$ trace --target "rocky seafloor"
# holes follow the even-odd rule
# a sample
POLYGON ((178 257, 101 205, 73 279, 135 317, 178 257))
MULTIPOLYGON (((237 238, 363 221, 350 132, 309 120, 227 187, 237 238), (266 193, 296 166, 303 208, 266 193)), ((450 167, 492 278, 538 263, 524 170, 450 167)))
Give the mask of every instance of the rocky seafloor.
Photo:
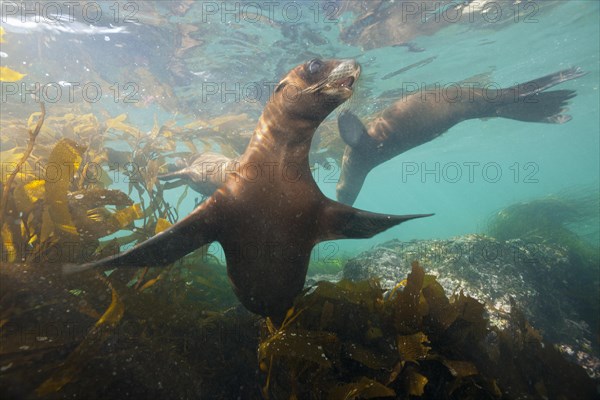
MULTIPOLYGON (((597 316, 590 316, 589 304, 598 301, 597 294, 583 292, 581 279, 590 279, 580 275, 573 264, 569 251, 561 246, 528 242, 518 239, 502 241, 483 235, 465 235, 446 240, 421 240, 406 242, 394 240, 379 245, 347 261, 341 274, 330 276, 330 280, 345 278, 354 281, 377 277, 384 289, 391 289, 404 279, 410 271, 411 262, 417 260, 425 269, 427 273, 435 275, 447 293, 457 293, 461 291, 485 303, 492 324, 503 327, 507 324, 511 297, 525 314, 535 328, 541 331, 545 340, 556 345, 565 356, 585 368, 590 377, 600 378, 600 361, 595 328, 589 325, 597 324, 597 316)), ((320 275, 313 280, 325 278, 320 275)))

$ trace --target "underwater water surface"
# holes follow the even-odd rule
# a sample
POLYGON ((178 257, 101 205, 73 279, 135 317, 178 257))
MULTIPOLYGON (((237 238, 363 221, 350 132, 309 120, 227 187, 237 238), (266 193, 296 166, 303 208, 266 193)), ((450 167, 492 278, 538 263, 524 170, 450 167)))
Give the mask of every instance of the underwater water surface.
MULTIPOLYGON (((323 359, 335 359, 332 335, 344 328, 329 304, 361 318, 378 317, 353 331, 345 346, 362 343, 362 356, 349 356, 348 379, 334 380, 342 389, 329 391, 329 381, 303 364, 274 364, 274 358, 305 352, 308 365, 332 368, 302 342, 285 342, 275 327, 261 324, 261 336, 248 331, 260 324, 247 315, 218 317, 237 303, 226 278, 224 253, 217 243, 163 271, 118 272, 80 283, 72 276, 56 287, 22 279, 20 271, 82 260, 73 254, 85 253, 85 261, 127 249, 155 235, 190 213, 206 197, 186 185, 171 188, 158 178, 194 154, 211 151, 233 158, 241 155, 276 84, 291 68, 315 58, 354 58, 363 68, 351 99, 328 117, 316 133, 310 155, 315 181, 326 196, 334 200, 345 146, 336 127, 340 110, 349 110, 366 121, 409 92, 470 82, 478 86, 505 88, 569 68, 580 68, 585 75, 547 90, 576 90, 565 111, 572 119, 563 124, 525 122, 502 118, 472 119, 458 123, 442 135, 377 166, 369 174, 353 207, 384 214, 436 214, 399 225, 368 239, 339 240, 321 243, 314 248, 308 273, 340 277, 348 260, 391 240, 405 244, 417 240, 429 249, 443 241, 463 244, 482 234, 525 250, 531 243, 548 263, 522 280, 566 282, 534 290, 553 290, 558 302, 564 293, 585 323, 579 328, 550 331, 548 336, 586 354, 576 360, 592 377, 599 378, 598 278, 600 243, 600 1, 323 1, 178 1, 56 2, 1 2, 0 18, 2 201, 2 263, 6 281, 32 288, 26 301, 0 283, 6 299, 0 317, 3 334, 2 392, 16 398, 76 396, 87 385, 98 386, 90 374, 75 374, 89 360, 101 360, 103 372, 123 369, 119 354, 131 358, 136 339, 144 349, 133 363, 141 366, 158 353, 163 361, 185 360, 205 380, 186 391, 170 393, 187 398, 218 393, 218 384, 230 379, 247 388, 226 393, 255 398, 256 375, 264 385, 274 370, 272 387, 264 386, 261 396, 279 398, 288 379, 299 379, 297 393, 306 395, 306 382, 312 382, 330 398, 346 398, 354 390, 366 398, 392 396, 388 388, 421 397, 439 367, 404 368, 404 361, 416 361, 427 352, 418 334, 437 334, 402 325, 376 287, 345 284, 321 287, 299 303, 309 311, 288 319, 288 329, 304 330, 305 337, 324 347, 323 359), (77 334, 56 341, 62 348, 36 347, 14 333, 31 324, 40 308, 57 318, 76 309, 86 318, 77 334), (215 333, 235 332, 197 360, 186 358, 189 351, 204 350, 185 326, 198 323, 204 339, 215 333), (413 353, 398 366, 381 354, 389 336, 396 347, 413 353), (114 339, 111 329, 122 333, 116 354, 104 357, 97 355, 114 339), (169 335, 169 350, 159 348, 151 333, 169 335), (55 309, 51 300, 67 293, 74 302, 55 309), (43 364, 30 388, 27 372, 43 364), (169 332, 159 329, 161 319, 170 321, 169 332), (235 359, 234 372, 223 373, 228 363, 235 359), (53 376, 54 361, 64 367, 53 376), (24 170, 12 174, 20 160, 24 170), (175 321, 180 300, 183 310, 175 321), (211 385, 209 375, 220 376, 211 385), (40 120, 40 103, 46 111, 40 120)), ((422 298, 441 311, 449 287, 468 288, 458 281, 426 278, 418 285, 419 268, 404 265, 413 278, 392 290, 423 290, 422 298)), ((502 312, 512 294, 503 270, 496 275, 483 302, 497 301, 502 312)), ((462 398, 493 398, 505 389, 482 379, 487 397, 480 397, 465 389, 462 398)), ((470 364, 453 365, 452 376, 463 381, 474 374, 470 364)), ((32 328, 31 341, 47 346, 48 334, 32 328)), ((104 396, 127 393, 126 384, 118 381, 104 396)), ((531 392, 556 399, 544 381, 531 392)), ((520 314, 512 317, 530 337, 537 338, 520 314)), ((142 366, 127 379, 151 380, 142 366)), ((446 330, 441 314, 433 312, 436 329, 446 330)), ((165 387, 178 388, 178 377, 169 375, 165 387)), ((479 315, 469 320, 478 328, 485 325, 479 315)), ((473 304, 462 296, 453 305, 473 304)), ((155 388, 132 393, 163 393, 155 388)))

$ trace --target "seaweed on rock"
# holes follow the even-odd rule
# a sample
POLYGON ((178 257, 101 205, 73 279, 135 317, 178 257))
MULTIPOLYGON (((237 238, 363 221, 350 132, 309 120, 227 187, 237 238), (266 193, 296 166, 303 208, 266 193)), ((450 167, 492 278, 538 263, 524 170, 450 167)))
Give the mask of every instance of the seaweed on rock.
POLYGON ((298 299, 293 309, 279 329, 268 328, 259 347, 259 359, 266 378, 263 394, 271 398, 307 398, 316 394, 318 398, 343 399, 391 397, 434 399, 593 398, 596 390, 593 383, 581 368, 564 360, 558 351, 542 343, 540 334, 529 325, 517 307, 512 308, 510 327, 506 330, 489 327, 482 303, 462 294, 448 298, 434 277, 426 274, 415 262, 404 288, 386 297, 376 281, 319 283, 316 288, 298 299))
MULTIPOLYGON (((569 266, 554 276, 555 283, 551 289, 555 293, 575 303, 582 316, 596 333, 600 332, 600 246, 598 241, 600 237, 600 197, 598 188, 583 187, 569 189, 554 195, 511 205, 499 211, 489 219, 487 230, 489 235, 501 240, 512 240, 519 239, 529 243, 533 246, 551 245, 563 249, 567 257, 569 266)), ((599 337, 593 338, 597 347, 599 337)))

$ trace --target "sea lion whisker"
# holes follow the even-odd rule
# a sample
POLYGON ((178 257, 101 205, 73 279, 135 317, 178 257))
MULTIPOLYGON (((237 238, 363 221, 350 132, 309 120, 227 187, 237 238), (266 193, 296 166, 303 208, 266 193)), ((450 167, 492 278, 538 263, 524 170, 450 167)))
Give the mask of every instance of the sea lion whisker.
POLYGON ((325 79, 312 85, 302 90, 301 93, 313 93, 319 90, 325 86, 329 83, 329 80, 325 79))

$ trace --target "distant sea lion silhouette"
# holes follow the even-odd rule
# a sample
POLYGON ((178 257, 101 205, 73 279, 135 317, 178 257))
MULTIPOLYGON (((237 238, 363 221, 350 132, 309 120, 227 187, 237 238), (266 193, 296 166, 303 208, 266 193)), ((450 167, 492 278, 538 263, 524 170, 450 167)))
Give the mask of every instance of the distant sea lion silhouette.
POLYGON ((304 286, 312 246, 322 241, 345 238, 367 238, 405 221, 430 215, 384 215, 358 210, 329 199, 322 194, 311 174, 308 158, 312 138, 318 126, 334 109, 348 99, 353 93, 352 85, 360 75, 360 66, 353 60, 323 60, 316 59, 293 68, 277 86, 273 95, 265 107, 246 151, 238 158, 235 170, 227 174, 226 182, 188 216, 159 234, 123 253, 94 262, 77 266, 65 266, 65 273, 97 267, 110 268, 128 266, 161 266, 171 263, 207 243, 218 241, 224 249, 228 273, 237 297, 247 309, 280 322, 304 286))
POLYGON ((387 108, 366 127, 355 115, 348 111, 341 112, 338 118, 338 125, 341 137, 347 144, 342 160, 341 174, 337 186, 337 199, 341 202, 350 205, 354 203, 369 172, 377 166, 404 152, 434 139, 461 121, 478 118, 500 117, 529 122, 560 124, 570 121, 571 117, 564 114, 567 101, 575 96, 576 92, 572 90, 543 91, 560 83, 586 75, 578 68, 571 68, 518 85, 504 89, 479 88, 459 85, 413 93, 396 101, 387 108))
POLYGON ((177 170, 156 176, 159 180, 170 181, 164 188, 168 189, 185 184, 204 196, 210 196, 220 186, 225 182, 228 171, 232 171, 235 167, 236 160, 214 152, 205 152, 196 154, 189 159, 187 165, 183 165, 177 170))

